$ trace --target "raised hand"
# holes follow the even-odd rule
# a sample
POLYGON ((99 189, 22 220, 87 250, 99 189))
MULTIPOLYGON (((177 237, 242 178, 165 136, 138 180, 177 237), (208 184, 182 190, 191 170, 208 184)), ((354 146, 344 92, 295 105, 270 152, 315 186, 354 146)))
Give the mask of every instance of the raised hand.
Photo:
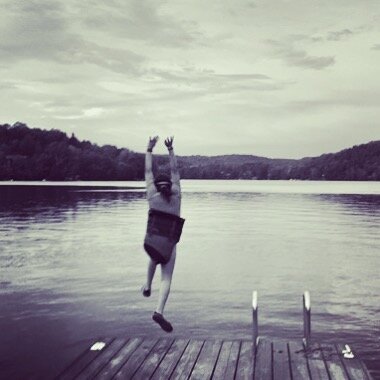
POLYGON ((171 137, 169 138, 170 137, 166 138, 165 143, 165 144, 168 149, 169 150, 173 149, 173 144, 174 136, 171 137))
POLYGON ((155 146, 159 138, 159 136, 154 136, 156 137, 149 137, 149 140, 147 149, 152 151, 155 146))

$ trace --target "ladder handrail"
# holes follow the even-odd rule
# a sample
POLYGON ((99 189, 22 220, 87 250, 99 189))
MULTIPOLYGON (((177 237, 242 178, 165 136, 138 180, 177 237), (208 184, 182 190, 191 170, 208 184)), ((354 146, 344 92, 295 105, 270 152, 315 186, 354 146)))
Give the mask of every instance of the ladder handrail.
POLYGON ((303 340, 305 345, 308 346, 310 342, 311 336, 311 302, 310 295, 309 291, 305 291, 303 295, 303 315, 304 335, 303 340))
POLYGON ((258 343, 259 338, 258 331, 259 331, 258 324, 258 296, 257 291, 253 291, 252 296, 252 312, 253 328, 252 333, 253 331, 253 337, 254 347, 256 347, 258 343))

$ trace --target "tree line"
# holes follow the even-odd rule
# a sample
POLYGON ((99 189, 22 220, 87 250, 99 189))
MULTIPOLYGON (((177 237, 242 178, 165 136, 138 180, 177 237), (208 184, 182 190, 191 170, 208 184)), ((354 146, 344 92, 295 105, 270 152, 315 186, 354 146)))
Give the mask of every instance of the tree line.
MULTIPOLYGON (((125 148, 120 148, 110 145, 99 146, 88 141, 79 141, 73 133, 70 137, 60 130, 43 130, 36 128, 30 128, 25 124, 18 122, 12 125, 6 124, 0 125, 0 180, 49 180, 53 181, 94 180, 142 180, 144 176, 144 153, 137 153, 125 148)), ((296 160, 292 159, 272 159, 250 155, 226 155, 210 157, 202 156, 178 156, 179 169, 182 178, 193 179, 290 179, 313 180, 380 180, 380 141, 372 141, 340 152, 296 160)), ((168 157, 157 155, 154 160, 154 171, 169 171, 168 157)))

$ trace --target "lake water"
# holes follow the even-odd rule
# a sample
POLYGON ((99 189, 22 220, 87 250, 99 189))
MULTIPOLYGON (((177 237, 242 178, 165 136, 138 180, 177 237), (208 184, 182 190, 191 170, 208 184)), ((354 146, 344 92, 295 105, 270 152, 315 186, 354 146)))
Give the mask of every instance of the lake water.
MULTIPOLYGON (((165 313, 174 326, 173 337, 251 338, 251 299, 253 290, 258 290, 260 335, 276 338, 302 338, 302 295, 305 289, 310 291, 312 303, 312 332, 314 337, 322 341, 349 343, 380 379, 380 279, 380 183, 275 181, 183 181, 182 215, 186 219, 183 235, 177 249, 177 260, 170 298, 165 313)), ((25 378, 34 373, 41 373, 43 378, 50 378, 60 371, 65 362, 85 348, 93 338, 105 336, 165 336, 151 320, 151 314, 156 305, 159 273, 153 285, 153 295, 148 299, 141 296, 140 287, 144 283, 147 258, 142 246, 148 210, 143 189, 130 190, 123 188, 131 183, 102 183, 90 184, 76 183, 71 185, 42 183, 37 186, 1 183, 0 191, 0 378, 25 378), (98 185, 115 187, 107 189, 98 185)), ((143 187, 144 183, 132 183, 134 187, 143 187)))

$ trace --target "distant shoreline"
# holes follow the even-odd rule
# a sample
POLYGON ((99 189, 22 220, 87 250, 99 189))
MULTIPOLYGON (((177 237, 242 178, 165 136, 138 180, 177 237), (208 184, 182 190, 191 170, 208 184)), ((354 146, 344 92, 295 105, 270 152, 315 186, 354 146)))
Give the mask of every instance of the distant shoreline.
MULTIPOLYGON (((138 153, 127 149, 109 145, 99 146, 88 141, 80 141, 73 135, 69 136, 58 130, 31 129, 21 122, 13 125, 0 125, 0 180, 11 181, 87 181, 135 181, 144 179, 145 162, 144 153, 138 153)), ((305 157, 301 159, 275 159, 253 155, 234 154, 214 156, 182 156, 177 154, 179 172, 182 179, 233 180, 301 180, 324 181, 380 181, 380 141, 373 141, 352 147, 336 153, 329 153, 316 157, 305 157)), ((166 156, 154 155, 154 169, 160 172, 170 172, 170 166, 166 156)))
MULTIPOLYGON (((79 180, 75 181, 65 180, 61 181, 47 180, 0 180, 0 186, 65 186, 80 187, 84 186, 97 187, 104 187, 108 188, 113 187, 118 188, 141 189, 145 187, 131 185, 132 182, 139 183, 144 183, 144 180, 123 181, 113 180, 79 180), (129 182, 125 185, 120 185, 126 182, 129 182), (111 185, 103 185, 108 182, 111 185)), ((215 178, 209 179, 189 178, 185 178, 180 181, 197 181, 204 182, 208 181, 233 182, 300 182, 331 183, 335 182, 340 183, 348 182, 353 183, 380 183, 380 181, 366 180, 323 180, 301 179, 235 179, 215 178)))
MULTIPOLYGON (((199 179, 192 180, 186 179, 181 181, 183 193, 248 193, 265 193, 312 194, 320 195, 324 194, 347 195, 367 195, 380 196, 380 181, 345 181, 291 180, 220 180, 199 179)), ((145 181, 33 181, 0 181, 0 202, 7 199, 13 195, 26 193, 42 194, 66 192, 72 192, 76 193, 83 192, 115 192, 124 193, 131 192, 146 193, 145 181)))
MULTIPOLYGON (((118 189, 139 190, 145 190, 145 186, 132 186, 129 184, 120 185, 126 181, 0 181, 0 186, 3 187, 9 186, 10 187, 31 187, 35 186, 52 187, 81 188, 113 189, 112 188, 118 189), (105 185, 106 182, 110 182, 110 184, 105 185)), ((134 181, 137 182, 142 182, 140 181, 134 181)))

